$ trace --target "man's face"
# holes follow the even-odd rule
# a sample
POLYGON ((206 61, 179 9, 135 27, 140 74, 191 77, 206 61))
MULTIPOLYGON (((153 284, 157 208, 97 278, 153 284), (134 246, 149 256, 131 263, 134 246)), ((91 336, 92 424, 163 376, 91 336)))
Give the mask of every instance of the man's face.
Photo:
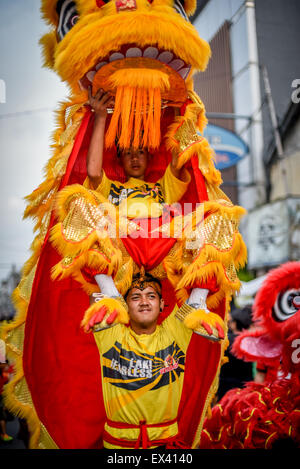
POLYGON ((146 149, 134 149, 130 148, 123 151, 121 157, 122 164, 127 177, 132 177, 136 178, 143 179, 147 167, 148 159, 148 153, 146 149))
POLYGON ((129 293, 127 297, 127 302, 130 319, 130 323, 132 328, 135 332, 142 331, 145 333, 151 333, 155 330, 159 314, 164 305, 163 301, 155 290, 150 286, 142 290, 134 287, 129 293))

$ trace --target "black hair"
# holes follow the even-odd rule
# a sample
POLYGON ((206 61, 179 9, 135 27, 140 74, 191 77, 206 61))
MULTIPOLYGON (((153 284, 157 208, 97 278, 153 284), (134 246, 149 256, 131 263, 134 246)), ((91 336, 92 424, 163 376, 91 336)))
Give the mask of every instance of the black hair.
POLYGON ((132 283, 128 289, 124 296, 124 299, 127 300, 127 297, 129 293, 132 288, 132 284, 136 282, 136 281, 140 281, 141 283, 146 282, 144 283, 155 282, 159 287, 161 292, 157 291, 160 299, 162 299, 162 292, 161 294, 162 286, 161 281, 157 278, 153 276, 149 273, 145 273, 143 276, 143 280, 141 280, 141 273, 134 275, 132 279, 132 283))

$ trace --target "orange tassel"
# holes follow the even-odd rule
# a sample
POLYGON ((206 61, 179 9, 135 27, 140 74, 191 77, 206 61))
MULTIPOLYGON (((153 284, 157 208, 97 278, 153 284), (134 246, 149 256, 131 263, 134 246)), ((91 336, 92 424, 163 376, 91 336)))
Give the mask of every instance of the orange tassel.
POLYGON ((157 88, 155 89, 154 90, 154 123, 153 132, 155 132, 154 136, 155 140, 155 142, 158 142, 156 146, 159 146, 161 138, 161 133, 160 131, 161 127, 160 123, 161 119, 161 101, 162 103, 161 96, 161 90, 157 88))
POLYGON ((114 112, 108 129, 106 134, 105 143, 106 147, 111 147, 115 145, 116 137, 121 148, 127 148, 131 146, 135 148, 144 147, 154 149, 159 147, 161 136, 160 130, 161 110, 162 99, 161 98, 161 93, 170 87, 167 75, 159 71, 153 72, 153 70, 141 69, 135 70, 128 69, 124 70, 119 70, 109 77, 109 85, 116 89, 115 105, 114 112))
POLYGON ((128 148, 130 145, 131 129, 129 129, 129 123, 133 118, 135 99, 134 93, 135 89, 131 87, 123 88, 123 101, 121 109, 120 121, 121 125, 120 134, 118 137, 119 142, 119 146, 123 148, 128 148))
POLYGON ((141 130, 143 113, 143 93, 139 91, 136 96, 135 114, 134 129, 133 145, 134 149, 139 147, 139 143, 141 130))
POLYGON ((147 119, 146 121, 147 113, 148 102, 147 97, 147 89, 143 89, 142 92, 142 99, 143 107, 142 105, 143 112, 142 117, 143 115, 143 127, 141 128, 145 129, 147 125, 147 119))
POLYGON ((115 139, 118 132, 119 118, 121 114, 121 112, 123 101, 123 87, 118 87, 115 99, 114 112, 112 116, 110 124, 106 134, 105 142, 107 148, 112 147, 115 145, 115 139))
POLYGON ((145 122, 144 129, 143 142, 143 146, 145 147, 149 146, 147 145, 152 130, 152 137, 153 135, 153 112, 154 112, 153 108, 154 102, 153 89, 149 89, 148 92, 148 104, 147 109, 144 110, 145 122))

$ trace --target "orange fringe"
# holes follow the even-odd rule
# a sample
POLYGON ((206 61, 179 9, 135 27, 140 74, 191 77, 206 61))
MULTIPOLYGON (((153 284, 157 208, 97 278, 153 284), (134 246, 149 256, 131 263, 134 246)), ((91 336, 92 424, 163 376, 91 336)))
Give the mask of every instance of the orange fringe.
POLYGON ((144 147, 154 149, 159 147, 161 138, 160 126, 161 116, 162 92, 169 88, 168 76, 162 72, 157 70, 139 69, 126 69, 115 72, 109 79, 109 83, 116 91, 114 110, 109 127, 106 134, 105 143, 106 147, 113 147, 117 137, 120 148, 127 148, 131 146, 135 148, 144 147))
POLYGON ((159 147, 161 136, 160 130, 161 110, 161 94, 160 89, 148 89, 128 87, 118 87, 116 95, 114 112, 106 135, 105 144, 108 148, 114 146, 117 137, 120 148, 128 148, 132 145, 134 148, 145 147, 154 149, 159 147))

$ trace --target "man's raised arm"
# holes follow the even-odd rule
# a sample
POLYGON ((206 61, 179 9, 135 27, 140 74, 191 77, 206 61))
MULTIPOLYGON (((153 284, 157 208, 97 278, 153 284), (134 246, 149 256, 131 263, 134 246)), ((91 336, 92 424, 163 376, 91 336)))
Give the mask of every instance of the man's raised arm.
POLYGON ((102 89, 98 90, 94 97, 92 94, 92 90, 90 86, 88 91, 89 95, 89 103, 92 109, 95 114, 94 127, 87 155, 87 172, 92 188, 96 189, 102 181, 102 170, 103 158, 104 138, 105 126, 107 115, 107 107, 113 103, 113 98, 109 93, 105 93, 102 89))

